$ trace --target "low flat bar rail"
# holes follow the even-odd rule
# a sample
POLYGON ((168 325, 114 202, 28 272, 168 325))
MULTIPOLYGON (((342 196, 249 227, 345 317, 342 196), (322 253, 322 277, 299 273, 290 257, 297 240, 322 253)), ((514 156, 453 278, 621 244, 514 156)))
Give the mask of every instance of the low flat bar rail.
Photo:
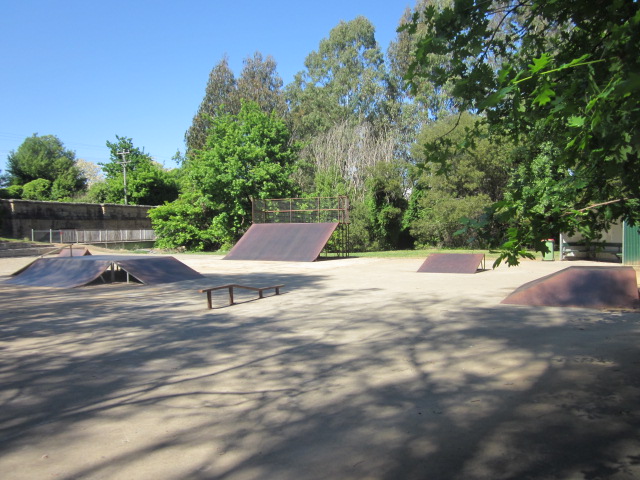
POLYGON ((274 289, 276 295, 280 295, 280 288, 284 287, 284 285, 278 285, 263 287, 257 287, 235 284, 227 284, 199 290, 199 293, 207 293, 207 301, 208 309, 212 309, 212 291, 227 289, 229 294, 229 305, 234 305, 234 288, 247 289, 245 290, 257 291, 260 299, 264 298, 263 291, 274 289))

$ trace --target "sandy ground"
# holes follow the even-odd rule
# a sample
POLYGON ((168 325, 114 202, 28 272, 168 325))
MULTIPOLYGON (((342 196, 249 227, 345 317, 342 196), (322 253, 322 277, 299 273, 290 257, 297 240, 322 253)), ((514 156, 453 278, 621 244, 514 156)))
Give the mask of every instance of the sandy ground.
MULTIPOLYGON (((519 285, 569 266, 560 262, 526 262, 518 268, 501 268, 471 275, 415 273, 423 259, 384 259, 354 258, 311 263, 237 262, 209 256, 175 255, 179 259, 207 276, 206 280, 154 286, 115 284, 65 290, 0 285, 0 478, 5 479, 434 479, 640 479, 640 312, 500 305, 500 301, 519 285), (205 296, 196 289, 230 282, 257 285, 285 283, 283 294, 258 300, 250 293, 238 295, 239 304, 227 307, 224 293, 214 296, 215 309, 207 311, 205 296)), ((0 280, 25 263, 26 259, 1 259, 0 280)))

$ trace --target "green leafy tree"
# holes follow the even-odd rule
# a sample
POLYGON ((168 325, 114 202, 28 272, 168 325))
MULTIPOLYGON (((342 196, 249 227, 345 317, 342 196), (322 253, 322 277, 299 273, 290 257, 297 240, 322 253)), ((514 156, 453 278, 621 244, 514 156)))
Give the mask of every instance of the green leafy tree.
POLYGON ((237 82, 237 93, 238 101, 249 101, 257 103, 265 113, 275 113, 283 118, 288 114, 288 109, 283 91, 283 83, 282 79, 277 72, 277 64, 274 58, 269 55, 264 58, 260 52, 255 52, 253 57, 247 57, 243 62, 243 68, 237 82))
MULTIPOLYGON (((66 200, 86 190, 86 180, 77 166, 74 152, 65 148, 63 144, 56 136, 51 135, 39 136, 35 134, 23 142, 16 151, 10 152, 7 162, 10 186, 23 186, 35 180, 43 179, 49 181, 49 186, 46 190, 47 196, 42 200, 66 200)), ((43 195, 45 191, 41 188, 44 182, 39 182, 38 196, 43 195)), ((30 187, 27 191, 30 195, 35 193, 30 187)))
MULTIPOLYGON (((406 31, 414 35, 422 24, 427 25, 429 34, 417 41, 415 59, 406 76, 418 89, 417 78, 426 78, 438 85, 443 85, 454 78, 453 92, 463 109, 473 109, 484 114, 491 134, 509 135, 515 143, 531 145, 530 156, 521 160, 529 163, 538 156, 534 147, 548 142, 556 153, 548 159, 550 171, 563 173, 563 183, 571 186, 558 195, 537 197, 537 208, 520 209, 516 194, 499 206, 504 215, 510 217, 512 225, 500 259, 514 265, 529 246, 545 252, 543 240, 564 231, 607 225, 611 220, 623 219, 633 223, 640 221, 640 165, 637 126, 640 122, 640 105, 637 100, 640 84, 640 58, 637 54, 640 44, 640 5, 635 1, 617 0, 594 2, 570 1, 554 2, 535 0, 529 2, 456 0, 451 8, 437 9, 429 6, 420 15, 414 15, 406 31), (449 69, 430 68, 429 56, 433 54, 445 54, 451 57, 449 69)), ((432 158, 445 159, 438 153, 452 144, 442 139, 431 146, 432 158)))
POLYGON ((105 175, 105 185, 101 185, 93 189, 93 193, 99 201, 107 203, 124 203, 124 176, 126 167, 127 203, 137 205, 159 205, 167 201, 175 200, 178 195, 178 184, 174 175, 152 160, 151 156, 133 145, 133 139, 116 136, 116 142, 105 142, 110 151, 111 162, 101 164, 105 175), (124 157, 118 152, 127 152, 124 157), (126 161, 125 166, 120 162, 126 161))
MULTIPOLYGON (((507 141, 493 142, 485 134, 475 138, 474 145, 462 150, 455 148, 458 143, 466 140, 466 132, 474 128, 476 117, 467 113, 458 116, 446 117, 424 128, 414 148, 414 154, 420 165, 414 171, 415 178, 409 205, 404 220, 419 244, 455 247, 469 245, 495 247, 495 238, 502 240, 507 226, 500 223, 495 214, 487 209, 494 203, 503 200, 513 165, 513 148, 507 141), (448 137, 453 143, 453 147, 442 154, 446 156, 446 164, 431 162, 423 147, 453 129, 454 125, 458 127, 448 137), (475 228, 460 234, 465 219, 473 220, 475 228)), ((486 133, 486 129, 479 132, 486 133)))
POLYGON ((192 122, 192 124, 185 134, 185 141, 187 148, 187 153, 194 152, 201 149, 205 145, 211 118, 215 117, 218 113, 227 113, 236 114, 239 110, 240 106, 235 95, 236 87, 236 79, 228 64, 228 60, 225 56, 210 72, 208 81, 205 90, 205 95, 192 122))
POLYGON ((282 89, 283 82, 277 71, 277 63, 271 56, 263 57, 260 52, 255 52, 253 57, 247 57, 243 62, 243 70, 237 80, 228 65, 228 58, 223 58, 212 70, 205 91, 205 96, 198 109, 191 126, 185 135, 188 155, 192 155, 198 150, 204 148, 212 119, 221 114, 230 114, 235 115, 239 113, 242 101, 251 101, 257 103, 265 113, 275 112, 282 117, 286 114, 287 108, 282 89))
POLYGON ((183 166, 184 184, 183 192, 177 201, 152 210, 150 214, 155 229, 160 238, 159 246, 173 248, 182 246, 192 250, 217 249, 233 244, 251 224, 251 198, 274 198, 291 196, 296 192, 291 177, 295 169, 296 149, 291 143, 291 135, 284 121, 274 113, 268 115, 255 102, 243 102, 240 112, 236 115, 220 113, 213 118, 205 147, 194 156, 186 159, 183 166))
POLYGON ((36 200, 45 201, 51 199, 51 182, 48 180, 43 178, 39 178, 29 182, 22 186, 22 198, 32 200, 36 200))
POLYGON ((393 162, 379 163, 372 168, 366 182, 366 195, 364 200, 369 236, 367 249, 383 250, 411 247, 411 241, 403 223, 403 216, 407 206, 405 177, 406 169, 404 162, 393 162))
POLYGON ((291 111, 295 134, 299 138, 311 138, 314 134, 326 131, 334 125, 349 120, 359 123, 367 121, 377 125, 386 121, 385 104, 387 97, 388 82, 384 58, 375 38, 375 28, 365 17, 358 17, 350 22, 342 22, 331 31, 329 37, 321 41, 318 50, 309 54, 305 60, 305 70, 296 74, 293 83, 287 86, 286 93, 291 111))

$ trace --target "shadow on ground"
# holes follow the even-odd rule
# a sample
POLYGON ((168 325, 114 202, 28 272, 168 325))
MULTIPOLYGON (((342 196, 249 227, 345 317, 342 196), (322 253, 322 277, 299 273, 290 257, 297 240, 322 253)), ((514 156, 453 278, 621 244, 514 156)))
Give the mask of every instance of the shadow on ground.
POLYGON ((17 479, 45 472, 58 478, 109 478, 276 479, 364 478, 393 479, 624 479, 640 476, 640 332, 637 313, 503 306, 477 308, 453 303, 435 295, 417 299, 409 294, 381 295, 379 291, 342 288, 326 293, 323 275, 210 275, 205 282, 186 282, 158 287, 116 285, 67 290, 0 288, 3 316, 0 326, 0 453, 0 469, 17 479), (285 295, 209 312, 197 288, 225 283, 286 284, 285 295))

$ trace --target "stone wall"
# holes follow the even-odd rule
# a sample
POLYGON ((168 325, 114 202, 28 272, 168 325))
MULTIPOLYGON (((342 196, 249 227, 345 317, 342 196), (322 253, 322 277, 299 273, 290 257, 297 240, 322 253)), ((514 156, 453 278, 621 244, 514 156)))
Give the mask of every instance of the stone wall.
POLYGON ((63 230, 67 229, 108 230, 151 229, 151 222, 148 216, 148 212, 153 206, 130 206, 110 204, 66 203, 24 200, 0 199, 0 230, 3 236, 13 238, 29 238, 32 230, 63 230))

